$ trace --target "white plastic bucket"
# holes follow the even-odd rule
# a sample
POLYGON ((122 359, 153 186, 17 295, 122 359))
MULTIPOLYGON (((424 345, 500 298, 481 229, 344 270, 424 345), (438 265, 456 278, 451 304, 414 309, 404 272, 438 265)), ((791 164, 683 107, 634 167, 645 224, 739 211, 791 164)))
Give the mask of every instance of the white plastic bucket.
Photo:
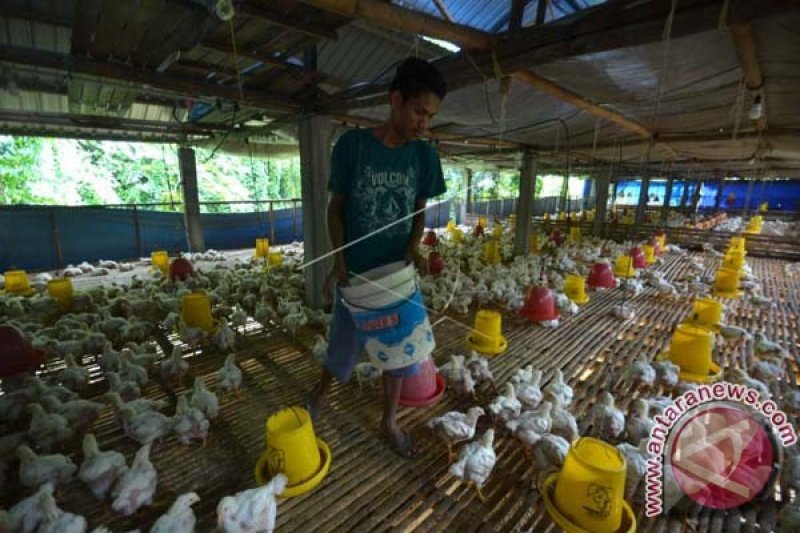
POLYGON ((351 313, 357 328, 365 340, 365 347, 373 363, 386 371, 405 367, 423 360, 430 355, 435 347, 435 342, 419 288, 414 267, 403 262, 395 262, 366 272, 351 280, 350 286, 340 288, 343 301, 351 313))

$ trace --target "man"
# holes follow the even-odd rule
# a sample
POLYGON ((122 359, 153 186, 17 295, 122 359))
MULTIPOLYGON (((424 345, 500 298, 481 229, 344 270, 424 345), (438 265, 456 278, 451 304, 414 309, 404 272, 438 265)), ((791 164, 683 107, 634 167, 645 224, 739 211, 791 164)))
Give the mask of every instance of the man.
MULTIPOLYGON (((425 134, 446 93, 446 85, 437 69, 422 59, 408 58, 400 64, 389 91, 390 115, 386 123, 373 129, 355 130, 343 134, 333 149, 329 187, 328 228, 335 255, 335 263, 325 285, 326 295, 334 297, 334 314, 330 331, 329 347, 321 381, 311 393, 307 405, 312 418, 316 418, 335 378, 341 382, 349 381, 364 345, 348 310, 343 303, 336 287, 345 285, 352 276, 389 263, 405 260, 424 272, 425 264, 417 249, 424 230, 424 211, 426 200, 446 192, 440 161, 434 148, 418 138, 425 134), (366 236, 364 240, 348 246, 351 242, 366 236)), ((414 446, 409 435, 398 426, 396 418, 403 378, 419 372, 419 363, 407 367, 384 372, 382 376, 384 397, 382 431, 391 448, 404 457, 412 456, 414 446)))

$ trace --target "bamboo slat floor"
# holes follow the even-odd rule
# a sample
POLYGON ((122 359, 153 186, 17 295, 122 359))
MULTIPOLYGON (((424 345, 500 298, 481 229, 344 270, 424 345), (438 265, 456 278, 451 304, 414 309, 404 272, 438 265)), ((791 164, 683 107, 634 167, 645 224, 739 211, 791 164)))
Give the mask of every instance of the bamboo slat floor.
MULTIPOLYGON (((479 502, 476 492, 449 475, 446 449, 430 437, 424 425, 428 419, 453 409, 467 409, 471 403, 448 393, 438 405, 423 409, 401 409, 400 422, 413 433, 420 451, 411 461, 397 458, 379 436, 381 401, 378 387, 360 390, 355 382, 335 385, 315 431, 332 448, 333 462, 329 475, 314 492, 279 503, 278 531, 556 531, 532 482, 534 471, 515 439, 497 431, 497 465, 483 490, 488 501, 479 502)), ((214 529, 216 504, 223 496, 254 486, 253 467, 264 446, 264 423, 268 416, 281 408, 300 404, 319 376, 319 368, 310 352, 314 331, 302 330, 295 339, 273 324, 265 327, 252 321, 237 345, 237 361, 245 375, 242 395, 225 397, 206 446, 182 446, 172 436, 155 445, 151 457, 160 475, 156 502, 129 519, 112 512, 109 502, 97 502, 77 480, 60 490, 57 499, 64 509, 85 515, 92 527, 105 523, 113 532, 135 528, 147 530, 181 492, 196 491, 202 500, 194 506, 200 532, 214 529)), ((626 411, 631 401, 646 392, 621 383, 617 371, 638 357, 653 358, 667 348, 673 328, 690 312, 691 299, 664 300, 648 289, 631 301, 637 313, 634 319, 622 323, 608 314, 621 297, 618 291, 597 292, 577 316, 564 319, 558 329, 546 329, 507 315, 502 326, 510 345, 507 352, 489 360, 497 383, 502 385, 518 367, 529 363, 543 370, 545 383, 559 367, 577 394, 572 409, 578 418, 591 406, 598 393, 611 387, 620 408, 626 411)), ((764 293, 776 301, 771 309, 758 309, 743 300, 728 301, 728 322, 765 333, 791 351, 785 383, 797 387, 800 350, 800 279, 785 276, 781 259, 749 258, 748 263, 763 282, 764 293)), ((727 513, 691 507, 657 519, 644 519, 639 508, 639 531, 772 531, 781 502, 794 494, 784 486, 763 504, 727 513)), ((193 354, 185 347, 192 368, 181 384, 172 386, 152 379, 144 394, 149 398, 168 398, 173 412, 176 396, 190 388, 194 377, 201 376, 211 388, 225 355, 215 351, 193 354)), ((472 323, 473 316, 434 318, 437 343, 436 358, 440 361, 452 353, 464 350, 463 342, 472 323)), ((108 408, 93 427, 101 449, 115 448, 130 460, 138 446, 124 436, 108 408)), ((719 364, 742 366, 747 346, 722 345, 716 353, 719 364)), ((671 279, 682 274, 686 262, 672 254, 658 267, 671 279)), ((3 493, 2 506, 8 506, 25 494, 13 485, 3 493)), ((179 340, 174 336, 158 338, 165 353, 179 340)), ((91 389, 98 397, 107 389, 100 376, 91 389)), ((479 391, 479 402, 485 405, 493 394, 485 387, 479 391)), ((69 453, 77 464, 82 458, 77 441, 69 453)), ((720 260, 707 259, 707 274, 713 274, 720 260)), ((482 418, 479 432, 490 424, 482 418)))

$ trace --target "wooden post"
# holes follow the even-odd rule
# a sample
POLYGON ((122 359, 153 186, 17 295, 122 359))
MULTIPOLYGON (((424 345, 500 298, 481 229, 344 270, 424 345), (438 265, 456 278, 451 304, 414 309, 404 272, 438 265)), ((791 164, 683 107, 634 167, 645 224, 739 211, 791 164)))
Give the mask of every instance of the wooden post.
POLYGON ((133 212, 133 220, 135 235, 135 240, 137 252, 138 257, 142 257, 143 253, 141 235, 141 231, 139 218, 137 205, 134 204, 132 214, 133 212))
POLYGON ((297 240, 296 231, 296 199, 292 199, 292 240, 295 241, 297 240))
POLYGON ((754 186, 755 180, 751 179, 748 182, 748 186, 746 195, 743 207, 743 216, 747 216, 754 186))
POLYGON ((688 174, 683 182, 683 186, 681 199, 680 203, 679 208, 682 212, 686 206, 688 201, 689 181, 688 174))
POLYGON ((535 198, 535 188, 536 176, 535 159, 531 150, 526 150, 523 156, 522 166, 519 184, 519 198, 516 223, 514 245, 514 255, 516 256, 528 254, 529 249, 529 241, 531 233, 531 222, 535 198))
POLYGON ((60 240, 59 230, 57 224, 55 214, 55 209, 51 208, 49 211, 49 217, 53 238, 56 255, 57 264, 60 268, 64 268, 63 253, 62 248, 60 240))
POLYGON ((184 214, 189 252, 201 252, 205 250, 199 201, 195 152, 191 147, 179 147, 178 156, 181 180, 183 188, 184 214))
POLYGON ((649 183, 650 179, 649 175, 650 171, 649 168, 645 168, 644 174, 641 180, 640 193, 635 214, 635 225, 641 225, 643 222, 644 216, 648 201, 649 183))
POLYGON ((715 198, 715 210, 717 211, 720 209, 723 193, 725 183, 725 179, 723 175, 718 181, 718 189, 717 194, 715 198))
POLYGON ((595 214, 593 224, 593 234, 597 237, 605 235, 605 224, 607 213, 608 195, 610 175, 601 175, 595 179, 595 214))
POLYGON ((274 213, 274 200, 270 200, 269 203, 269 216, 268 214, 270 229, 270 244, 276 244, 275 222, 274 213))
POLYGON ((674 181, 674 177, 670 176, 667 180, 665 195, 664 201, 662 206, 661 219, 662 224, 666 225, 669 216, 670 204, 672 193, 674 181))
POLYGON ((322 308, 325 302, 324 285, 331 263, 330 259, 318 260, 331 250, 327 227, 326 217, 328 196, 327 191, 327 181, 330 174, 331 144, 333 129, 330 117, 319 115, 309 115, 300 120, 299 134, 304 230, 304 260, 309 266, 304 267, 306 304, 313 308, 322 308))
POLYGON ((568 180, 569 178, 566 174, 563 179, 562 186, 561 194, 559 211, 564 212, 568 211, 568 180))
MULTIPOLYGON (((466 167, 466 184, 465 201, 466 201, 464 209, 465 214, 473 212, 472 199, 473 198, 472 191, 472 179, 473 177, 472 170, 466 167)), ((462 221, 463 224, 463 218, 462 221)))

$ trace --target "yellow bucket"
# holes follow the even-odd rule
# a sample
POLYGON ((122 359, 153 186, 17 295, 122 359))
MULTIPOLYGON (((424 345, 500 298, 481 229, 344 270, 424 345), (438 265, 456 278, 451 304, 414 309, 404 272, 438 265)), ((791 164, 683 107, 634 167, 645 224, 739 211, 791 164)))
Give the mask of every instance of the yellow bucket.
POLYGON ((570 241, 575 242, 573 243, 578 243, 581 241, 582 237, 582 232, 580 227, 571 227, 570 230, 569 237, 570 241))
POLYGON ((151 252, 151 261, 154 266, 160 269, 163 274, 167 274, 169 270, 169 257, 167 251, 161 250, 151 252))
POLYGON ((641 247, 644 253, 645 257, 645 261, 648 265, 652 265, 656 261, 655 254, 655 249, 653 245, 647 244, 642 244, 641 247))
POLYGON ((454 242, 461 242, 463 238, 463 231, 457 228, 452 231, 451 235, 454 242))
POLYGON ((205 331, 211 331, 214 327, 214 323, 211 311, 211 307, 209 299, 205 292, 199 291, 184 295, 182 303, 182 318, 188 327, 194 327, 199 328, 205 331))
POLYGON ((497 238, 501 237, 503 233, 503 227, 498 223, 496 223, 493 227, 493 236, 497 238))
POLYGON ((740 272, 738 270, 722 267, 717 270, 715 282, 715 287, 716 291, 720 296, 728 298, 738 298, 742 293, 739 289, 740 272))
POLYGON ((735 236, 730 238, 728 251, 734 251, 739 250, 745 253, 746 249, 746 241, 745 237, 739 237, 735 236))
POLYGON ((636 276, 636 272, 633 266, 633 258, 628 255, 622 255, 617 257, 615 261, 614 272, 615 276, 623 278, 630 278, 636 276))
POLYGON ((691 322, 712 329, 717 328, 722 320, 722 303, 711 298, 698 298, 694 300, 691 322))
POLYGON ((21 295, 28 295, 32 293, 28 276, 25 270, 11 270, 4 273, 5 290, 7 293, 21 295))
POLYGON ((740 270, 744 266, 745 262, 745 252, 736 250, 732 251, 729 250, 726 254, 723 260, 722 266, 734 270, 740 270))
POLYGON ((449 220, 447 224, 447 228, 446 228, 448 232, 451 232, 456 229, 456 222, 453 220, 449 220))
POLYGON ((478 219, 478 225, 482 226, 485 228, 487 227, 488 223, 488 218, 485 216, 479 216, 478 219))
POLYGON ((626 462, 624 456, 613 446, 601 440, 590 437, 583 437, 576 440, 571 446, 565 458, 563 467, 557 479, 553 499, 558 511, 570 519, 578 527, 596 533, 613 533, 619 530, 623 520, 623 508, 626 471, 626 462))
POLYGON ((491 239, 484 244, 483 248, 483 252, 484 263, 493 265, 500 263, 500 256, 499 243, 496 239, 491 239))
POLYGON ((491 355, 495 355, 505 351, 508 345, 507 341, 502 334, 502 317, 499 312, 488 310, 481 310, 476 313, 474 327, 467 339, 467 345, 471 348, 480 353, 491 355))
POLYGON ((48 282, 47 289, 49 296, 56 300, 62 309, 68 309, 71 305, 73 293, 73 286, 71 280, 68 278, 57 278, 48 282))
POLYGON ((768 210, 768 202, 766 201, 759 205, 759 212, 767 212, 768 210))
POLYGON ((581 276, 573 274, 568 274, 565 279, 564 286, 564 291, 568 297, 578 305, 584 305, 590 300, 585 290, 585 279, 581 276))
POLYGON ((560 221, 566 221, 567 219, 567 213, 565 212, 559 212, 557 220, 560 221))
POLYGON ((705 328, 683 323, 678 325, 672 337, 671 345, 668 353, 670 360, 681 368, 681 376, 684 380, 686 375, 706 378, 720 369, 713 363, 712 356, 714 341, 714 336, 712 332, 705 328))
POLYGON ((313 477, 320 470, 321 462, 320 450, 315 436, 312 422, 309 414, 304 408, 292 407, 284 409, 269 417, 266 423, 266 444, 267 466, 270 476, 274 476, 279 473, 284 473, 287 477, 289 486, 298 485, 313 477))
POLYGON ((622 224, 629 225, 635 224, 634 223, 635 219, 633 214, 625 214, 622 218, 622 224))
POLYGON ((551 214, 549 213, 545 213, 543 218, 544 222, 550 222, 551 218, 551 214))
POLYGON ((267 258, 269 253, 269 238, 258 238, 256 240, 255 257, 267 258))
POLYGON ((269 264, 274 266, 281 265, 282 263, 283 257, 281 252, 270 252, 268 255, 268 260, 269 264))
POLYGON ((666 236, 667 235, 664 234, 660 235, 656 235, 656 240, 658 244, 662 251, 663 252, 666 248, 666 236))

